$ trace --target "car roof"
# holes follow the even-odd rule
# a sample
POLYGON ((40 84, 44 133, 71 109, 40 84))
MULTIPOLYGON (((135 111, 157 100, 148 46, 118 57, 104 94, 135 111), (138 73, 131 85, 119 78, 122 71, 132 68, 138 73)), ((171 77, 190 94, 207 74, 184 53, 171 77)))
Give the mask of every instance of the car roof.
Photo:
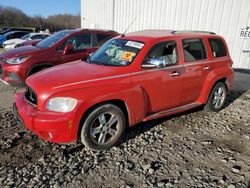
POLYGON ((189 30, 191 31, 181 30, 142 30, 140 31, 133 32, 120 36, 123 37, 125 38, 123 39, 130 39, 144 41, 151 40, 159 38, 170 37, 176 37, 180 36, 185 37, 189 37, 206 36, 215 35, 215 33, 207 31, 195 31, 189 30))
POLYGON ((47 33, 30 33, 32 36, 37 35, 50 35, 47 33))
POLYGON ((29 31, 10 31, 4 34, 8 35, 14 33, 24 32, 25 33, 29 34, 29 31))
POLYGON ((84 29, 80 28, 75 28, 73 29, 67 29, 59 31, 57 32, 61 32, 66 31, 70 33, 79 32, 85 31, 96 32, 105 32, 118 34, 118 32, 112 30, 98 29, 94 29, 82 28, 84 29))

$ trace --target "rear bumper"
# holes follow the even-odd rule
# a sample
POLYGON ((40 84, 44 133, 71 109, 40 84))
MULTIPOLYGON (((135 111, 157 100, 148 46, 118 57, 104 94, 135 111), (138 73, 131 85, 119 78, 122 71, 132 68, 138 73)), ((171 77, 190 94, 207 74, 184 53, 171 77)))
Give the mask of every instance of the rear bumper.
POLYGON ((51 112, 44 112, 39 110, 35 107, 31 105, 25 100, 23 92, 16 95, 16 96, 14 108, 16 108, 16 118, 23 123, 25 127, 36 134, 43 139, 47 141, 59 143, 67 143, 76 141, 77 138, 73 136, 73 128, 72 130, 73 125, 72 114, 57 113, 51 112))

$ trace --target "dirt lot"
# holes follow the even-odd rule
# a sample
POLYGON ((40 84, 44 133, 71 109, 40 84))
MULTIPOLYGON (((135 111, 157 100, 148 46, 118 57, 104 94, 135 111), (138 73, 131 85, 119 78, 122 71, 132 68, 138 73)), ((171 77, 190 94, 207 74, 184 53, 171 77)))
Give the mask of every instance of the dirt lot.
POLYGON ((11 109, 14 91, 11 87, 0 84, 0 187, 107 187, 199 187, 249 187, 250 177, 250 74, 236 73, 235 88, 230 95, 225 108, 218 113, 207 113, 199 109, 166 118, 140 124, 129 130, 121 145, 104 152, 91 152, 87 150, 80 144, 65 146, 45 142, 26 130, 14 121, 11 109))

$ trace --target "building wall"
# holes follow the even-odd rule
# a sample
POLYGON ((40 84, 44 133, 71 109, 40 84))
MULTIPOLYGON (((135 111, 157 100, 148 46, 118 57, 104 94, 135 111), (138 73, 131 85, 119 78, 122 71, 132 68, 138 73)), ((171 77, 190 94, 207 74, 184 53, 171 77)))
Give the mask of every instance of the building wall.
POLYGON ((95 28, 112 29, 117 31, 123 33, 135 17, 136 19, 129 29, 128 32, 144 29, 171 29, 202 30, 206 30, 215 32, 225 38, 228 44, 231 56, 234 62, 234 67, 239 68, 250 69, 250 52, 242 52, 244 51, 250 50, 250 39, 248 38, 244 39, 239 37, 241 29, 250 26, 250 0, 81 0, 81 15, 82 13, 81 26, 84 28, 95 28))

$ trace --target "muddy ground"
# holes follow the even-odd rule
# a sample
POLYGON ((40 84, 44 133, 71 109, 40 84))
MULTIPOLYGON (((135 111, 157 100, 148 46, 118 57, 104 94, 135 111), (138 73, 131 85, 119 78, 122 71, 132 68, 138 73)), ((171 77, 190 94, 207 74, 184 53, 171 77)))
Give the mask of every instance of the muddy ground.
POLYGON ((225 108, 218 113, 207 113, 200 108, 173 116, 140 124, 130 129, 120 145, 104 152, 92 152, 87 150, 80 144, 66 146, 54 144, 43 141, 20 125, 14 120, 11 108, 14 92, 13 88, 0 84, 0 187, 113 187, 202 187, 249 187, 250 175, 250 93, 250 79, 250 75, 244 74, 238 75, 234 89, 230 94, 225 108))

